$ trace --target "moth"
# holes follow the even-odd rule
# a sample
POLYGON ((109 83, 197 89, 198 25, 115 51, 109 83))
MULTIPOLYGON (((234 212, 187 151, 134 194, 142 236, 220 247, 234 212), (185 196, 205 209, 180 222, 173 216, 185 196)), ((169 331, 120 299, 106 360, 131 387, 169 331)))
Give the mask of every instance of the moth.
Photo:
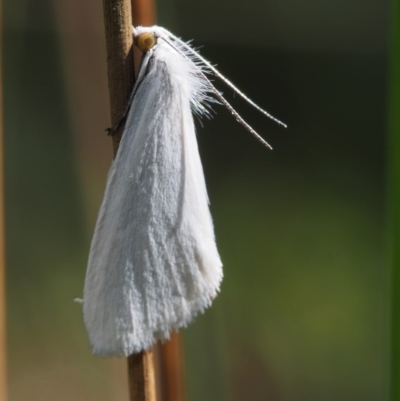
POLYGON ((210 305, 218 293, 223 276, 222 263, 217 249, 204 176, 196 139, 193 115, 209 116, 212 103, 222 103, 244 127, 266 146, 270 147, 240 116, 212 84, 208 76, 216 76, 257 109, 278 123, 284 125, 250 100, 222 75, 192 47, 162 27, 133 27, 134 42, 143 53, 141 64, 128 107, 125 127, 118 153, 110 168, 105 192, 92 239, 84 287, 83 306, 84 320, 93 354, 104 356, 125 356, 151 348, 157 340, 166 341, 172 332, 186 326, 210 305))

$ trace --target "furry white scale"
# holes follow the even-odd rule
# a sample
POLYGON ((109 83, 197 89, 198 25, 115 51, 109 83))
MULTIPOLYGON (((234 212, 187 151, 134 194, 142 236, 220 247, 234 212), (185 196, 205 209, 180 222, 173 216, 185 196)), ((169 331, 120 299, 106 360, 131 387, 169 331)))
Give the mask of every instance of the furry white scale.
POLYGON ((83 307, 85 323, 93 353, 102 356, 125 356, 151 348, 156 341, 168 339, 171 332, 187 325, 199 313, 209 306, 218 292, 222 278, 222 265, 216 246, 203 171, 199 155, 191 108, 199 114, 207 114, 207 101, 213 100, 207 94, 212 90, 200 72, 206 70, 180 40, 159 27, 144 28, 139 26, 134 35, 152 31, 158 39, 157 44, 146 53, 143 59, 131 106, 117 156, 111 167, 91 246, 84 288, 83 307))

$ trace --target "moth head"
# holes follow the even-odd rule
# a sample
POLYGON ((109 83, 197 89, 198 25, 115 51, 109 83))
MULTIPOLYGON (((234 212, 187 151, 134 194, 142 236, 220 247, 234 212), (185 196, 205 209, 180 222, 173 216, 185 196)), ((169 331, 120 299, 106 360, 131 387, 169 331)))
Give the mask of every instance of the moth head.
POLYGON ((156 37, 153 33, 149 32, 146 32, 136 37, 135 38, 135 43, 143 53, 144 53, 153 47, 154 47, 157 42, 157 38, 156 37))

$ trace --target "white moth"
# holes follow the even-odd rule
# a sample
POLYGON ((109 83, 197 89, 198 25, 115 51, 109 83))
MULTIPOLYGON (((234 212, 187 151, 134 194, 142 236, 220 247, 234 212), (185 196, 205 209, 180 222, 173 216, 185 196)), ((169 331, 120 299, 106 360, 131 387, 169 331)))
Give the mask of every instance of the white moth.
POLYGON ((149 28, 139 27, 133 30, 136 45, 144 52, 136 84, 133 90, 125 127, 118 153, 111 167, 103 200, 92 240, 84 289, 83 305, 84 319, 93 353, 102 356, 125 356, 151 348, 157 340, 167 340, 171 332, 189 324, 197 314, 209 307, 219 290, 223 275, 220 257, 217 250, 202 166, 199 155, 192 112, 201 115, 208 115, 210 102, 223 103, 242 124, 265 145, 269 146, 232 108, 206 77, 207 72, 216 75, 259 110, 280 124, 284 125, 257 106, 241 93, 190 46, 161 27, 155 26, 149 28))

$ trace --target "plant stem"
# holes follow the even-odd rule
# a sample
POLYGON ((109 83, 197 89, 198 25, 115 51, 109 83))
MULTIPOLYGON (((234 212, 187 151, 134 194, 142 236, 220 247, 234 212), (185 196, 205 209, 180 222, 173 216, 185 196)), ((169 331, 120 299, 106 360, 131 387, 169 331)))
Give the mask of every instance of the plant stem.
MULTIPOLYGON (((122 114, 126 106, 134 81, 133 51, 132 46, 133 41, 132 34, 131 7, 130 0, 103 0, 106 41, 109 93, 112 125, 118 121, 122 114)), ((123 123, 112 136, 113 144, 114 156, 116 155, 123 130, 123 123)))
POLYGON ((185 390, 184 365, 181 335, 178 333, 172 332, 170 340, 160 346, 160 370, 159 368, 160 376, 160 387, 162 391, 162 401, 185 401, 185 390))
POLYGON ((389 166, 388 170, 389 182, 389 188, 391 243, 391 265, 392 269, 391 274, 391 344, 390 357, 391 361, 390 384, 390 397, 391 401, 400 401, 400 0, 392 0, 391 19, 392 17, 391 35, 390 84, 389 88, 390 100, 390 113, 389 118, 390 136, 388 153, 389 159, 389 166))
POLYGON ((133 354, 128 357, 128 372, 130 401, 157 401, 156 393, 155 376, 154 366, 153 351, 149 350, 138 354, 133 354))
MULTIPOLYGON (((122 114, 126 106, 134 81, 134 72, 132 42, 133 44, 132 33, 131 6, 130 0, 103 0, 106 38, 108 76, 111 118, 112 125, 118 121, 122 114)), ((128 357, 128 371, 131 401, 156 401, 153 355, 150 351, 132 355, 128 357)), ((114 156, 116 155, 123 130, 123 123, 112 136, 114 156)))
MULTIPOLYGON (((4 223, 4 172, 3 168, 4 164, 3 139, 3 107, 2 84, 2 62, 1 51, 0 53, 0 401, 6 401, 7 397, 7 374, 6 345, 6 308, 5 285, 5 246, 4 223)), ((0 50, 2 47, 2 11, 0 14, 0 50)), ((0 7, 2 10, 2 2, 0 1, 0 7)))
MULTIPOLYGON (((124 0, 103 0, 106 37, 110 104, 112 125, 119 120, 126 105, 134 82, 134 74, 132 44, 132 18, 135 24, 148 26, 155 24, 155 7, 152 0, 124 0)), ((158 379, 161 383, 160 387, 163 391, 160 395, 161 401, 184 401, 183 368, 183 359, 179 334, 173 333, 170 341, 161 346, 160 355, 161 360, 158 379)), ((128 357, 128 372, 130 392, 130 401, 156 401, 156 380, 154 366, 153 351, 139 353, 128 357)), ((123 123, 113 135, 113 144, 114 156, 116 155, 123 130, 123 123)))

